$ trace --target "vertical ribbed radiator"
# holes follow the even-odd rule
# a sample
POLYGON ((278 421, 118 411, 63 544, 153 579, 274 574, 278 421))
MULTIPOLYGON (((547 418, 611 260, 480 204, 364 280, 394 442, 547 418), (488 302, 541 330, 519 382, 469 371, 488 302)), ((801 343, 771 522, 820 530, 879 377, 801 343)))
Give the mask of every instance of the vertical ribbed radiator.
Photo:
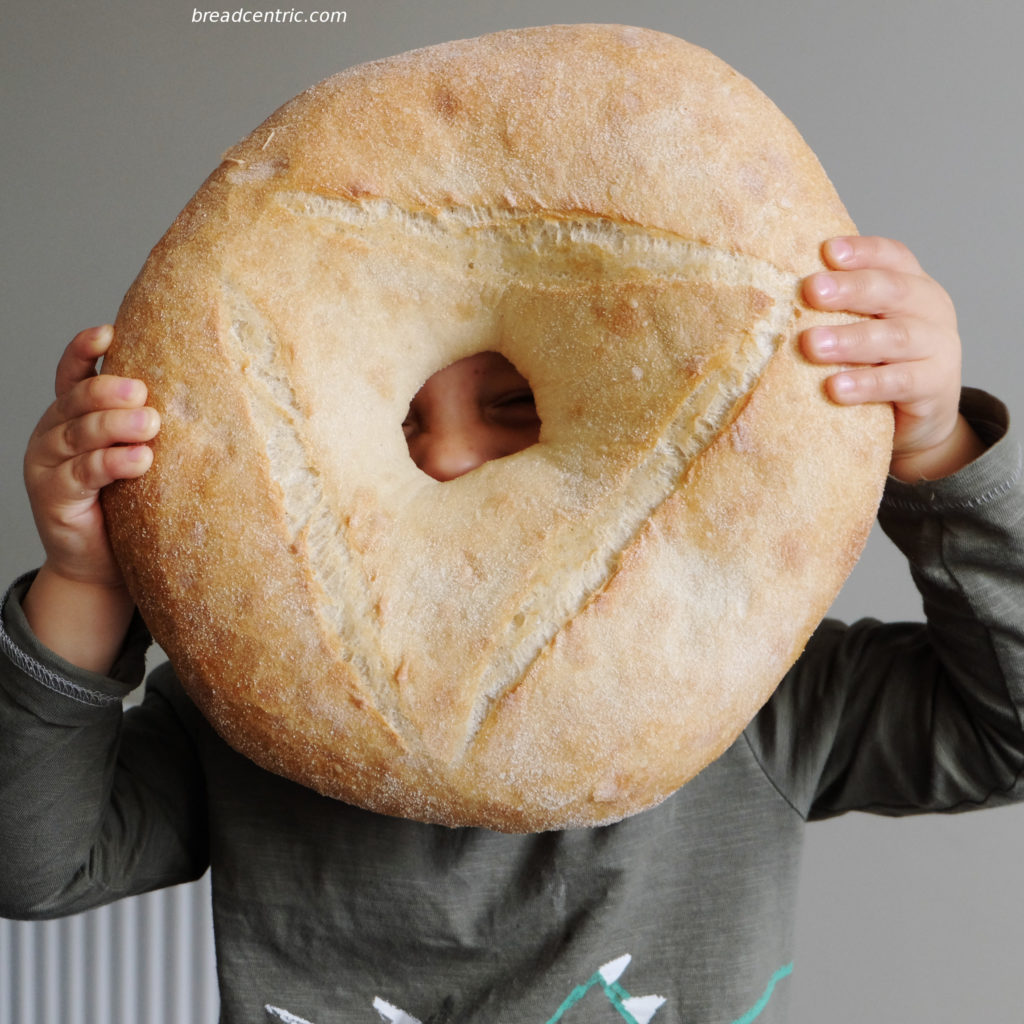
POLYGON ((0 921, 0 1024, 216 1024, 219 1004, 216 985, 208 882, 204 880, 196 884, 152 893, 62 920, 27 923, 0 921))

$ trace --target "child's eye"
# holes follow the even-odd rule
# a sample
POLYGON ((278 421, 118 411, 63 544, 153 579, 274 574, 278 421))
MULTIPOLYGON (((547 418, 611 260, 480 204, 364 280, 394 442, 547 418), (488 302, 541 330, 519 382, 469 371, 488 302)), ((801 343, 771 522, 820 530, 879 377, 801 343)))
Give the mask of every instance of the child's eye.
POLYGON ((500 406, 513 406, 525 404, 532 406, 536 405, 532 390, 528 389, 523 389, 502 396, 497 400, 496 404, 500 406))
POLYGON ((537 419, 537 415, 534 396, 532 390, 527 389, 511 392, 492 401, 491 406, 492 414, 502 422, 515 424, 531 422, 537 419))

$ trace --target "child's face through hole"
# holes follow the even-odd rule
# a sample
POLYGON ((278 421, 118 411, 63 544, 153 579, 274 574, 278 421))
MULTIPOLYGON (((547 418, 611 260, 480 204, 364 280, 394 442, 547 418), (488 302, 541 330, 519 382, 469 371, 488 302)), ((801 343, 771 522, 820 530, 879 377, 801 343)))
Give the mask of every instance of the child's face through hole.
POLYGON ((483 352, 459 360, 431 376, 412 400, 403 427, 411 458, 423 472, 440 481, 452 480, 491 460, 518 452, 537 442, 541 426, 530 385, 508 360, 496 352, 483 352))

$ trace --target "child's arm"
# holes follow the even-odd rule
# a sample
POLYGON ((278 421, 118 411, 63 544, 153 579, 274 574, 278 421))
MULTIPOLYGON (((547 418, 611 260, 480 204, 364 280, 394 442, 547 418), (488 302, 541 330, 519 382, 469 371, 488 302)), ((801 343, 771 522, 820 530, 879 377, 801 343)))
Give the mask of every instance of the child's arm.
POLYGON ((801 337, 804 354, 815 362, 861 364, 831 377, 826 387, 830 396, 836 403, 887 402, 894 403, 895 429, 891 474, 907 482, 946 477, 979 456, 984 446, 959 411, 961 350, 954 307, 946 291, 922 270, 917 260, 903 244, 884 238, 855 236, 829 240, 823 248, 824 261, 833 270, 812 275, 804 281, 804 299, 816 309, 866 314, 873 318, 842 326, 811 328, 801 337))
POLYGON ((147 392, 143 382, 96 373, 96 365, 113 339, 111 326, 83 330, 71 341, 60 360, 56 374, 56 400, 45 413, 29 440, 24 465, 26 486, 46 559, 23 602, 26 617, 38 640, 71 663, 91 671, 105 672, 119 653, 134 607, 110 548, 99 502, 99 489, 117 479, 138 477, 148 469, 153 458, 147 444, 159 430, 158 412, 146 406, 147 392))
POLYGON ((146 442, 158 431, 159 417, 147 406, 143 384, 94 372, 111 340, 110 327, 78 333, 61 358, 56 374, 56 398, 32 435, 25 457, 25 479, 47 560, 28 588, 18 581, 0 610, 0 857, 0 916, 40 918, 76 912, 115 898, 198 877, 208 864, 205 789, 192 731, 192 709, 165 671, 166 686, 150 687, 144 702, 123 715, 122 700, 142 678, 148 636, 140 623, 126 636, 134 609, 111 552, 98 499, 99 488, 113 480, 141 475, 152 462, 146 442))
POLYGON ((1024 492, 1020 447, 1002 404, 984 393, 960 390, 960 346, 950 300, 900 245, 881 239, 843 239, 826 245, 826 262, 836 270, 808 277, 804 292, 812 306, 873 314, 876 319, 848 326, 809 329, 802 338, 803 349, 815 362, 846 362, 851 368, 829 378, 827 389, 837 402, 892 401, 897 415, 892 471, 880 509, 880 525, 909 560, 927 622, 881 623, 867 617, 851 626, 827 619, 813 635, 803 655, 745 734, 773 783, 802 814, 819 818, 855 809, 891 814, 962 810, 1024 800, 1024 556, 1024 492), (961 407, 991 445, 986 447, 958 411, 961 407), (821 284, 832 277, 837 291, 823 296, 821 284), (844 377, 853 383, 849 392, 835 385, 844 377), (837 343, 830 352, 821 347, 831 337, 837 343), (844 243, 853 251, 841 260, 844 243))

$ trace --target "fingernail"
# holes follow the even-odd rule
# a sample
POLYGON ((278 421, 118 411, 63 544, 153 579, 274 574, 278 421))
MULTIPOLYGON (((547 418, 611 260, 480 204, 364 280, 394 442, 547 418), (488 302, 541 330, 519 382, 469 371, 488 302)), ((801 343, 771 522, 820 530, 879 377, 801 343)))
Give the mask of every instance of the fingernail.
POLYGON ((837 296, 839 290, 838 285, 834 278, 828 274, 817 274, 812 281, 813 288, 820 299, 831 299, 837 296))
POLYGON ((833 262, 838 263, 845 263, 852 259, 854 252, 853 247, 850 242, 843 238, 839 238, 829 241, 829 255, 833 262))
POLYGON ((136 379, 125 379, 120 382, 118 386, 118 395, 122 400, 131 401, 136 401, 142 396, 141 385, 136 379))
POLYGON ((836 350, 838 346, 838 340, 836 334, 831 330, 827 328, 820 328, 813 331, 811 337, 811 343, 814 350, 819 356, 825 356, 833 354, 836 350))
POLYGON ((837 396, 845 396, 850 394, 856 389, 856 382, 851 375, 840 374, 832 377, 832 386, 834 391, 837 396))

